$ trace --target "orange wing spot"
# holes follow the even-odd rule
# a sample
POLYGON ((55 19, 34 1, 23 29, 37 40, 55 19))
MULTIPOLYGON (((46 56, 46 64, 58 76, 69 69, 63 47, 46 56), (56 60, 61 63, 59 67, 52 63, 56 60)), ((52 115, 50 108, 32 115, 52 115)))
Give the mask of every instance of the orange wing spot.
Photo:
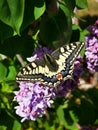
POLYGON ((56 75, 56 77, 59 81, 60 80, 63 78, 62 75, 63 74, 60 74, 56 75))

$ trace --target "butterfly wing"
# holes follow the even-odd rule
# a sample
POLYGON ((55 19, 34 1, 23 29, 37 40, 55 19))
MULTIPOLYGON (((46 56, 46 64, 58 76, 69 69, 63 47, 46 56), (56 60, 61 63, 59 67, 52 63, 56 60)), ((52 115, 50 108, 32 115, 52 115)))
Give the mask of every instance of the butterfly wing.
POLYGON ((55 61, 58 66, 58 69, 54 71, 54 70, 52 71, 47 64, 47 60, 44 59, 46 58, 38 59, 40 60, 35 60, 35 61, 27 65, 20 70, 16 77, 16 80, 19 81, 27 81, 34 82, 39 81, 43 83, 44 84, 52 85, 56 86, 61 80, 65 80, 69 78, 71 78, 73 70, 73 63, 76 58, 81 50, 84 44, 85 43, 75 42, 77 43, 72 43, 68 45, 63 46, 56 50, 49 56, 52 62, 50 62, 51 66, 55 67, 52 65, 54 65, 53 61, 55 61))
POLYGON ((16 77, 16 80, 19 81, 31 81, 32 82, 38 80, 39 81, 43 81, 43 75, 45 72, 46 68, 45 67, 45 63, 46 65, 44 58, 40 58, 42 59, 38 59, 29 64, 28 64, 19 71, 16 77))
MULTIPOLYGON (((52 53, 52 58, 53 56, 56 61, 58 65, 59 63, 59 67, 56 73, 57 73, 56 76, 59 74, 63 75, 62 76, 62 79, 65 80, 69 79, 67 78, 72 78, 72 75, 74 67, 74 62, 76 58, 79 54, 84 45, 84 43, 79 42, 76 42, 72 43, 68 44, 70 45, 66 45, 62 47, 61 47, 52 53)), ((57 82, 59 83, 58 80, 57 82)))

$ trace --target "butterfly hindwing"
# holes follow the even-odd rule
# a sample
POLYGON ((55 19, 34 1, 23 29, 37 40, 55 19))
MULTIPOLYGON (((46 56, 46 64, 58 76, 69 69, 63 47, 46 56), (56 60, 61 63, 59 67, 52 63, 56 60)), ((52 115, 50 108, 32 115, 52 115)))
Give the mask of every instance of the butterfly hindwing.
POLYGON ((44 58, 38 59, 22 68, 17 75, 16 78, 17 81, 25 81, 34 82, 39 81, 46 85, 46 84, 56 86, 60 81, 65 80, 72 77, 73 67, 74 69, 74 64, 73 64, 76 58, 84 45, 84 43, 77 42, 66 45, 56 50, 50 55, 51 54, 45 54, 44 58))

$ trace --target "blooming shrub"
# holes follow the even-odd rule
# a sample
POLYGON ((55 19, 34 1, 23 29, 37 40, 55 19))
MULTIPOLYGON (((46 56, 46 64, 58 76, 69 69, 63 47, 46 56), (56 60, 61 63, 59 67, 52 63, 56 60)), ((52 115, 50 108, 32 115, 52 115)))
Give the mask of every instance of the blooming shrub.
POLYGON ((89 8, 89 14, 94 14, 94 10, 96 15, 98 14, 98 3, 92 0, 17 0, 13 2, 12 0, 0 0, 0 130, 66 130, 98 130, 98 85, 97 81, 98 63, 98 19, 92 27, 89 22, 93 22, 92 21, 96 18, 91 16, 89 21, 84 18, 84 9, 82 13, 82 9, 89 8), (85 42, 86 45, 85 50, 81 51, 80 55, 84 56, 83 59, 79 56, 74 63, 74 68, 72 78, 64 81, 59 84, 55 87, 51 87, 38 82, 35 83, 19 81, 21 82, 16 83, 16 75, 19 70, 24 64, 26 57, 30 57, 26 59, 30 62, 43 57, 44 52, 51 54, 52 51, 46 47, 55 48, 53 49, 60 47, 66 43, 74 42, 79 41, 85 42), (82 27, 86 25, 84 21, 86 21, 90 25, 87 29, 89 33, 87 35, 87 31, 82 27), (81 12, 83 15, 81 19, 81 12), (32 57, 29 56, 33 55, 32 57))

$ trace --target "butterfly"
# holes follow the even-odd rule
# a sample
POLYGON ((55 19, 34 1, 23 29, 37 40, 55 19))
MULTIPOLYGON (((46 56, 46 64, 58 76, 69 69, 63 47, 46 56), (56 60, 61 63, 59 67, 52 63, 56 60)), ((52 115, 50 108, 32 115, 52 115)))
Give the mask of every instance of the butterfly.
POLYGON ((44 58, 38 59, 34 61, 29 64, 28 64, 19 71, 16 77, 16 81, 22 81, 33 82, 33 83, 38 81, 43 84, 50 86, 54 86, 54 87, 58 85, 61 81, 68 80, 66 79, 72 78, 72 75, 74 67, 74 62, 76 58, 79 54, 84 45, 84 43, 79 42, 76 42, 72 43, 68 44, 70 45, 65 45, 59 48, 50 54, 49 53, 45 53, 43 57, 44 58))

